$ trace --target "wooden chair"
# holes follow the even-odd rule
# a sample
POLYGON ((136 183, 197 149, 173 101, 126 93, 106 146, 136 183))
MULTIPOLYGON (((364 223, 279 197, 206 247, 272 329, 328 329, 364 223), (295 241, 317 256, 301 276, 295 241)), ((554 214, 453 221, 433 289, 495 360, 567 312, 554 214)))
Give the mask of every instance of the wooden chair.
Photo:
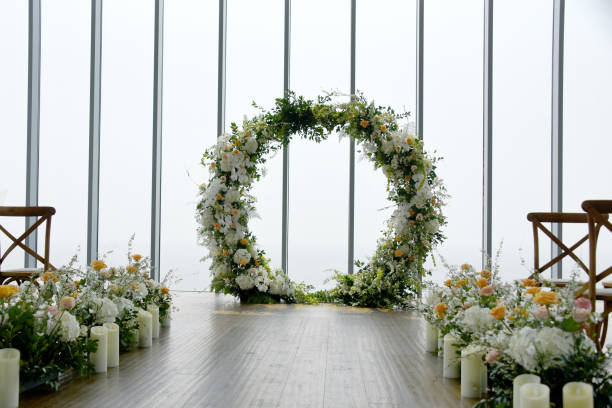
POLYGON ((12 242, 4 253, 0 252, 0 284, 4 284, 15 281, 19 284, 26 280, 30 280, 34 274, 55 268, 49 261, 50 239, 51 218, 56 212, 53 207, 4 207, 0 206, 0 217, 39 217, 36 222, 17 238, 12 235, 0 222, 0 231, 6 235, 12 242), (21 248, 27 253, 43 264, 43 268, 25 268, 6 270, 2 270, 2 264, 10 253, 17 247, 21 248), (46 221, 44 257, 40 255, 25 245, 22 241, 36 230, 36 229, 46 221))
POLYGON ((612 200, 587 200, 582 203, 582 207, 588 216, 589 238, 589 281, 579 290, 578 295, 585 294, 590 298, 593 310, 595 310, 596 301, 600 301, 604 302, 603 320, 596 329, 595 333, 599 343, 598 346, 601 350, 604 344, 608 327, 608 321, 609 313, 612 308, 612 288, 609 282, 602 281, 612 273, 612 265, 599 272, 597 268, 597 244, 601 227, 605 227, 612 233, 612 225, 609 220, 609 214, 612 214, 612 200), (603 287, 596 286, 601 282, 603 287))
MULTIPOLYGON (((534 245, 534 273, 529 277, 532 278, 550 268, 555 264, 562 261, 566 256, 570 256, 588 276, 590 268, 573 252, 589 239, 589 234, 587 233, 575 243, 572 246, 568 247, 547 228, 542 223, 579 223, 588 224, 588 218, 586 213, 564 213, 552 212, 548 213, 542 212, 527 213, 527 220, 531 222, 533 227, 534 245), (544 265, 540 267, 539 252, 539 231, 542 231, 553 242, 561 248, 562 252, 544 265)), ((551 283, 557 286, 563 286, 567 284, 568 280, 558 279, 550 279, 551 283)))

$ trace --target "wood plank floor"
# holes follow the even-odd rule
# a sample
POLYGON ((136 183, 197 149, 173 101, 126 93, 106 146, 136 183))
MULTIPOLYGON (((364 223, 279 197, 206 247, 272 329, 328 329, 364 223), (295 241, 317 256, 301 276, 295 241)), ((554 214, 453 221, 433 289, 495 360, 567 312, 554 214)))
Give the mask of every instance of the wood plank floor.
POLYGON ((170 329, 162 329, 161 339, 154 341, 152 349, 140 349, 121 355, 120 368, 109 369, 108 373, 77 379, 61 387, 59 392, 33 391, 21 395, 21 407, 29 407, 255 407, 470 407, 475 401, 460 398, 458 381, 441 378, 441 359, 424 351, 424 322, 413 312, 338 307, 333 305, 264 305, 242 306, 232 298, 208 293, 177 293, 176 298, 179 309, 170 329))

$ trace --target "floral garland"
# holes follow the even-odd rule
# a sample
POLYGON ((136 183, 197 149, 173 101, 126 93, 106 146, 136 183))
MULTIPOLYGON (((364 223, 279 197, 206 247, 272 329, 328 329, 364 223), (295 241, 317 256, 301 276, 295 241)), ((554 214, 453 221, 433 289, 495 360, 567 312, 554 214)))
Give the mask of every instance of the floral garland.
POLYGON ((335 275, 338 286, 331 296, 344 303, 371 306, 389 306, 405 302, 408 295, 418 293, 421 277, 425 274, 423 263, 433 247, 444 239, 440 229, 446 223, 440 209, 446 196, 445 190, 435 172, 437 159, 432 159, 423 149, 423 143, 409 127, 400 127, 398 121, 408 115, 398 115, 390 108, 378 107, 358 95, 346 103, 332 103, 332 94, 318 97, 316 102, 290 94, 287 98, 277 99, 274 108, 244 121, 241 128, 232 122, 231 133, 220 135, 216 144, 204 153, 201 164, 211 169, 209 182, 200 186, 201 200, 197 206, 200 242, 208 248, 211 260, 212 290, 234 295, 247 302, 295 301, 295 286, 281 270, 272 270, 263 250, 257 247, 256 238, 247 226, 255 211, 255 198, 248 193, 254 182, 264 175, 261 168, 269 154, 288 144, 293 134, 318 142, 326 139, 329 133, 334 132, 353 138, 377 169, 381 169, 388 178, 388 199, 396 204, 396 208, 389 222, 389 229, 381 240, 371 263, 356 263, 361 270, 355 275, 335 275))
MULTIPOLYGON (((19 285, 0 285, 0 348, 10 347, 19 349, 21 353, 20 380, 22 385, 44 383, 57 387, 59 375, 70 370, 82 375, 92 372, 93 367, 87 354, 97 351, 97 340, 92 340, 88 331, 94 326, 113 322, 119 325, 120 347, 122 352, 132 348, 136 342, 136 333, 139 327, 137 316, 139 308, 146 309, 150 305, 158 305, 160 322, 165 322, 172 307, 172 297, 165 281, 161 284, 149 279, 151 268, 150 258, 131 253, 131 240, 128 255, 128 265, 120 267, 108 267, 103 259, 93 261, 91 265, 84 267, 78 266, 76 256, 68 264, 57 270, 41 273, 34 282, 27 281, 19 285)), ((165 276, 172 280, 172 273, 165 276)))
POLYGON ((448 280, 441 286, 432 283, 421 307, 425 319, 437 329, 441 335, 451 334, 458 338, 458 349, 477 350, 489 368, 489 399, 481 402, 478 407, 512 406, 512 381, 518 374, 529 373, 540 376, 543 383, 551 387, 551 401, 561 407, 561 387, 568 382, 577 381, 593 384, 596 406, 610 406, 612 402, 612 376, 608 369, 612 359, 612 351, 598 352, 587 330, 601 320, 601 315, 592 310, 590 300, 574 296, 580 284, 573 280, 564 288, 553 287, 550 282, 524 279, 504 284, 500 279, 497 267, 477 271, 469 264, 458 266, 449 266, 448 280))

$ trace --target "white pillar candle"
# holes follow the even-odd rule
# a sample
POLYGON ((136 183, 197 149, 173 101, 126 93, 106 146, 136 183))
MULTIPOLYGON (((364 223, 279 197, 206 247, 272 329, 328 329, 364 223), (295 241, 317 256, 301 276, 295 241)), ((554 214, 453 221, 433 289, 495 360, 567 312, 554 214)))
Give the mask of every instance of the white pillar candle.
POLYGON ((152 346, 152 315, 148 312, 141 309, 138 313, 139 331, 139 346, 145 348, 152 346))
POLYGON ((120 345, 119 330, 119 326, 115 323, 104 323, 103 326, 107 329, 108 333, 108 348, 107 367, 115 367, 119 366, 119 353, 120 345))
POLYGON ((19 379, 20 357, 20 352, 18 349, 10 348, 0 349, 0 408, 17 408, 19 404, 19 379))
POLYGON ((544 384, 532 383, 522 384, 520 388, 520 408, 550 408, 550 390, 548 386, 544 384))
POLYGON ((464 349, 461 354, 461 396, 471 398, 480 398, 486 391, 486 371, 487 369, 482 358, 482 353, 471 352, 467 349, 464 349))
POLYGON ((530 374, 523 374, 514 378, 513 383, 513 408, 520 408, 520 389, 522 385, 529 383, 535 383, 539 384, 541 380, 539 376, 530 374))
POLYGON ((580 382, 569 382, 563 386, 562 392, 563 396, 563 408, 594 408, 594 403, 593 388, 591 384, 580 382))
POLYGON ((436 352, 438 345, 438 332, 437 328, 427 321, 426 323, 425 349, 428 352, 436 352))
POLYGON ((460 360, 457 354, 457 344, 459 343, 459 339, 453 335, 449 333, 444 337, 443 372, 443 377, 448 378, 460 378, 460 360))
POLYGON ((171 327, 171 319, 172 321, 171 313, 171 309, 168 309, 165 315, 162 323, 162 327, 168 328, 171 327))
POLYGON ((443 356, 444 344, 444 337, 438 331, 438 356, 443 356))
POLYGON ((94 364, 96 373, 102 373, 107 371, 108 345, 108 331, 106 327, 100 326, 95 326, 91 328, 90 335, 91 340, 97 340, 97 351, 90 354, 90 361, 94 364))
POLYGON ((159 307, 156 305, 149 305, 147 309, 148 312, 151 313, 152 317, 152 338, 159 338, 160 321, 159 320, 159 307))

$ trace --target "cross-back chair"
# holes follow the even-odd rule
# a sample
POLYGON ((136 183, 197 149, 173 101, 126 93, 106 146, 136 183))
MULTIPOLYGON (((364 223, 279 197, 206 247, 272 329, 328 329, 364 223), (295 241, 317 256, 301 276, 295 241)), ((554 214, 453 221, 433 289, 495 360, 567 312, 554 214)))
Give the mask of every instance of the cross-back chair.
POLYGON ((0 217, 37 217, 38 219, 24 232, 18 238, 11 234, 2 224, 0 219, 0 232, 7 236, 11 243, 3 253, 0 249, 0 284, 14 282, 20 283, 26 280, 30 280, 34 274, 44 271, 56 269, 49 261, 51 217, 56 213, 54 207, 6 207, 0 206, 0 217), (2 269, 2 264, 10 253, 16 248, 20 248, 27 253, 43 264, 43 268, 23 268, 6 270, 2 269), (24 244, 23 241, 39 227, 46 222, 45 235, 44 256, 42 256, 24 244))
POLYGON ((597 250, 599 234, 602 227, 604 227, 610 232, 612 232, 612 225, 609 220, 609 214, 612 214, 612 200, 587 200, 582 203, 583 210, 587 213, 589 237, 589 281, 578 291, 577 295, 586 294, 590 299, 594 311, 597 300, 604 302, 603 320, 597 327, 597 334, 600 341, 599 347, 603 347, 605 340, 608 327, 608 317, 609 313, 612 308, 612 283, 602 281, 612 274, 612 265, 606 268, 597 269, 597 250), (602 283, 602 287, 597 286, 598 283, 602 283))

